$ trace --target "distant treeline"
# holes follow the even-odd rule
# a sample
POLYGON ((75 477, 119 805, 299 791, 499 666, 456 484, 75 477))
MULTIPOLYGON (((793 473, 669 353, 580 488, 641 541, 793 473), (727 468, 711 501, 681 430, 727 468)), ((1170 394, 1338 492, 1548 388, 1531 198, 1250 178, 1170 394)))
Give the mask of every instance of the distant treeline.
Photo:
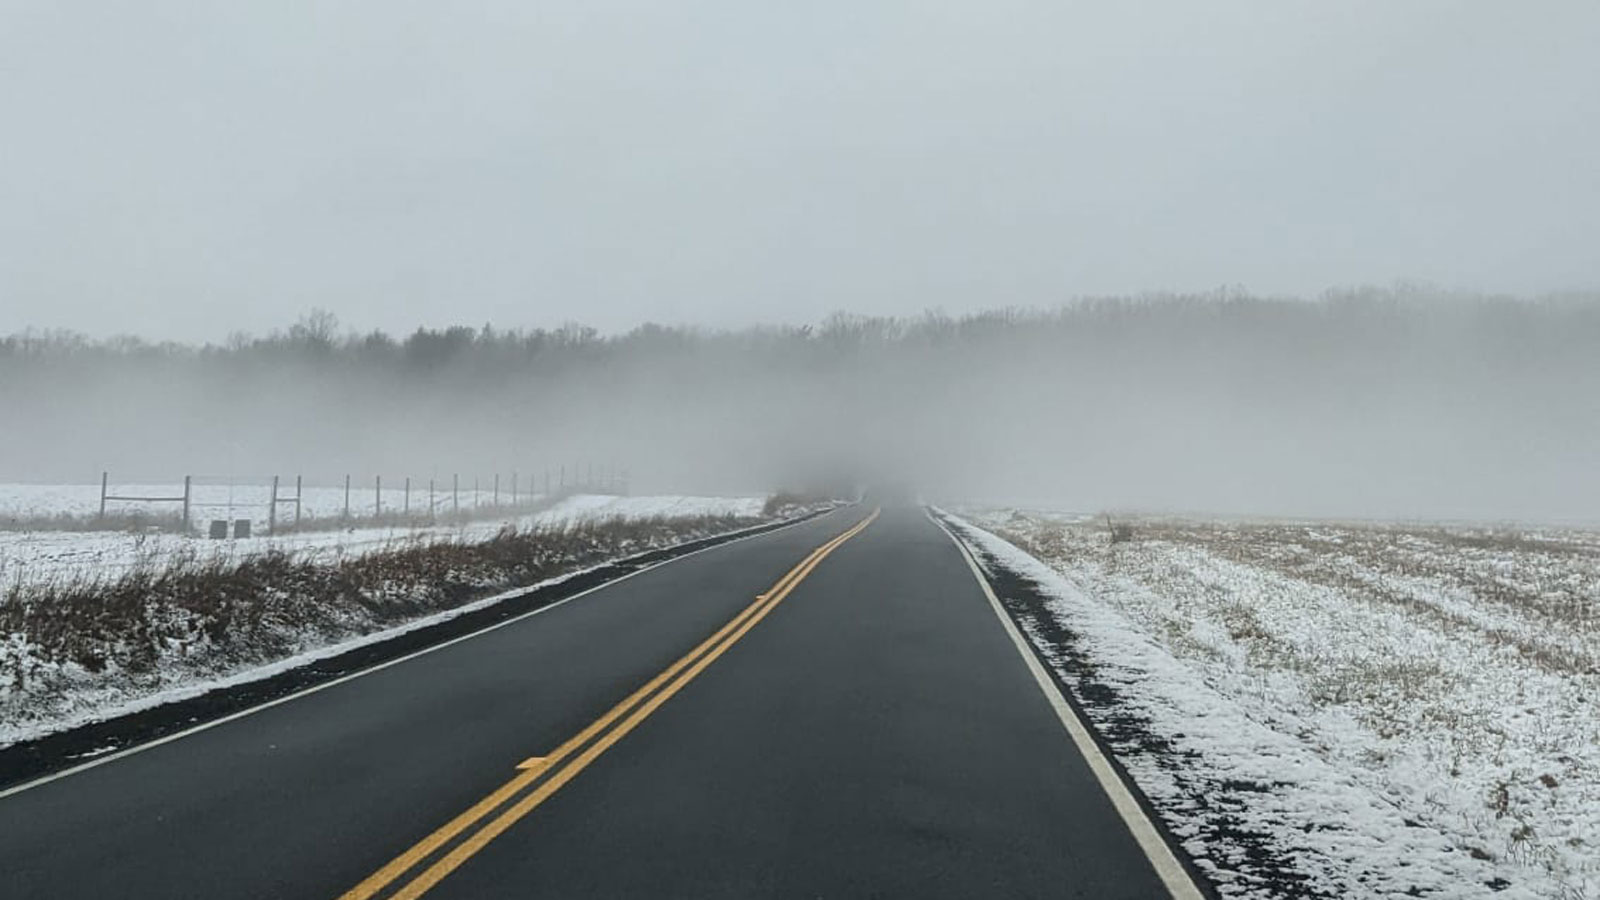
POLYGON ((1262 347, 1263 340, 1349 351, 1359 348, 1407 348, 1416 337, 1442 334, 1467 342, 1459 347, 1510 358, 1529 352, 1592 352, 1600 335, 1600 293, 1549 295, 1535 299, 1404 287, 1337 290, 1314 300, 1257 297, 1232 289, 1203 294, 1086 298, 1047 309, 1009 308, 956 316, 931 311, 917 317, 871 317, 838 312, 817 325, 753 327, 735 331, 647 323, 623 334, 603 335, 591 327, 574 324, 555 329, 496 329, 493 325, 420 328, 407 335, 342 330, 335 315, 316 310, 285 329, 263 336, 236 334, 220 345, 155 342, 128 335, 96 339, 75 332, 26 330, 0 338, 0 364, 11 375, 42 365, 175 361, 199 365, 247 366, 289 363, 376 369, 387 373, 534 372, 686 354, 781 354, 780 360, 836 361, 840 353, 879 352, 895 348, 943 350, 999 344, 1037 348, 1109 341, 1157 340, 1187 345, 1262 347))
POLYGON ((823 477, 901 478, 946 496, 1149 509, 1400 516, 1600 518, 1600 294, 1521 299, 1408 288, 1339 290, 1314 300, 1255 297, 1240 291, 1081 300, 1053 308, 891 318, 837 314, 815 325, 718 330, 652 325, 610 336, 582 326, 529 330, 470 327, 420 329, 406 336, 344 332, 331 314, 315 313, 277 333, 200 346, 27 332, 0 339, 0 422, 20 426, 0 447, 0 478, 94 478, 101 468, 144 473, 387 472, 425 475, 432 466, 526 472, 550 463, 595 461, 630 469, 643 490, 763 490, 823 477))

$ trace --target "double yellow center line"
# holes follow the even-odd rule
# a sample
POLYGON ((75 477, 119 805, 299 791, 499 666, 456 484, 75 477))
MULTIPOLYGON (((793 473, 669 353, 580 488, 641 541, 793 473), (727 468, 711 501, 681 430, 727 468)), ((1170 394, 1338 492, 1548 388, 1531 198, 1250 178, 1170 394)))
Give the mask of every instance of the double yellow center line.
POLYGON ((777 606, 832 551, 868 527, 879 515, 876 509, 867 518, 815 550, 718 631, 548 755, 530 758, 519 765, 519 774, 342 895, 339 900, 369 900, 438 853, 486 817, 500 812, 465 839, 458 842, 390 896, 395 900, 410 900, 421 896, 512 825, 530 813, 703 671, 777 606))

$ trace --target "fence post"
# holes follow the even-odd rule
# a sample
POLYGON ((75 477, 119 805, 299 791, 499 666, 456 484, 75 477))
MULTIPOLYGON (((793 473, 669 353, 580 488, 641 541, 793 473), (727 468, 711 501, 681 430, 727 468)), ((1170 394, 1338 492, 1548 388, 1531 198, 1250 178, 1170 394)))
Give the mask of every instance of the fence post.
POLYGON ((348 473, 345 478, 344 489, 344 506, 343 519, 348 522, 350 515, 350 495, 351 477, 348 473))
POLYGON ((278 503, 279 481, 279 476, 274 475, 272 481, 269 506, 268 533, 269 537, 275 535, 276 517, 276 511, 278 503))
POLYGON ((300 524, 301 512, 301 499, 303 495, 302 489, 303 484, 301 475, 297 475, 296 480, 295 513, 295 518, 294 523, 297 528, 300 524))
POLYGON ((375 519, 381 518, 381 475, 375 475, 375 519))
POLYGON ((192 484, 192 476, 186 474, 184 482, 184 489, 182 519, 183 530, 186 535, 190 529, 192 484))
POLYGON ((435 490, 435 480, 430 477, 428 490, 429 494, 429 501, 428 514, 430 522, 434 520, 436 513, 435 490))
POLYGON ((459 515, 460 510, 459 497, 459 474, 453 474, 452 493, 453 510, 454 514, 459 515))
POLYGON ((103 521, 106 515, 108 486, 108 471, 103 471, 99 509, 99 519, 103 521))
POLYGON ((512 498, 511 504, 513 507, 517 506, 519 499, 519 477, 517 472, 513 471, 511 480, 512 498))
POLYGON ((409 498, 411 487, 411 479, 408 475, 405 479, 403 515, 409 519, 409 498))
POLYGON ((500 504, 499 496, 500 486, 500 477, 497 471, 494 476, 493 481, 493 497, 492 506, 498 508, 500 504))
POLYGON ((475 475, 473 482, 473 509, 477 510, 479 507, 481 496, 480 483, 479 478, 475 475))

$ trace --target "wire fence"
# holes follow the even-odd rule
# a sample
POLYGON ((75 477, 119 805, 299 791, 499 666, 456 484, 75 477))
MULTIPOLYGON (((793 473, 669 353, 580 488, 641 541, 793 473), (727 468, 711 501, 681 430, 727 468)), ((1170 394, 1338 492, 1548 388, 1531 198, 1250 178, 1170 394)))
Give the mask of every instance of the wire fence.
POLYGON ((422 524, 539 508, 566 496, 581 493, 628 495, 630 473, 616 466, 559 465, 531 473, 518 472, 425 478, 345 475, 332 482, 309 482, 303 475, 253 477, 185 475, 180 484, 114 484, 109 472, 102 472, 97 518, 101 523, 130 516, 171 522, 184 533, 192 533, 202 521, 211 537, 248 537, 262 528, 268 536, 290 531, 358 523, 422 524))

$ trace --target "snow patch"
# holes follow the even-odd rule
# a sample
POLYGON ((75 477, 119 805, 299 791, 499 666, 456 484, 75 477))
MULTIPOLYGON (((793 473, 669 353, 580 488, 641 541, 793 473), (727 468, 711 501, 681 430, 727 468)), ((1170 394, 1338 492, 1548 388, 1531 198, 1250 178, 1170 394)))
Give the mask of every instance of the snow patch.
POLYGON ((1011 574, 1036 585, 1047 610, 1041 620, 1021 623, 1182 845, 1228 897, 1325 896, 1329 897, 1600 898, 1600 723, 1593 620, 1575 616, 1564 630, 1528 611, 1528 603, 1471 581, 1480 568, 1505 581, 1523 580, 1559 611, 1559 586, 1594 592, 1592 538, 1571 534, 1551 545, 1548 535, 1504 549, 1480 548, 1469 535, 1428 547, 1438 572, 1411 558, 1374 560, 1372 555, 1406 552, 1428 538, 1321 526, 1311 530, 1193 535, 1178 527, 1111 548, 1094 522, 1005 511, 970 515, 983 529, 957 519, 959 530, 999 581, 1011 574), (1043 560, 983 528, 1013 536, 1043 560))

